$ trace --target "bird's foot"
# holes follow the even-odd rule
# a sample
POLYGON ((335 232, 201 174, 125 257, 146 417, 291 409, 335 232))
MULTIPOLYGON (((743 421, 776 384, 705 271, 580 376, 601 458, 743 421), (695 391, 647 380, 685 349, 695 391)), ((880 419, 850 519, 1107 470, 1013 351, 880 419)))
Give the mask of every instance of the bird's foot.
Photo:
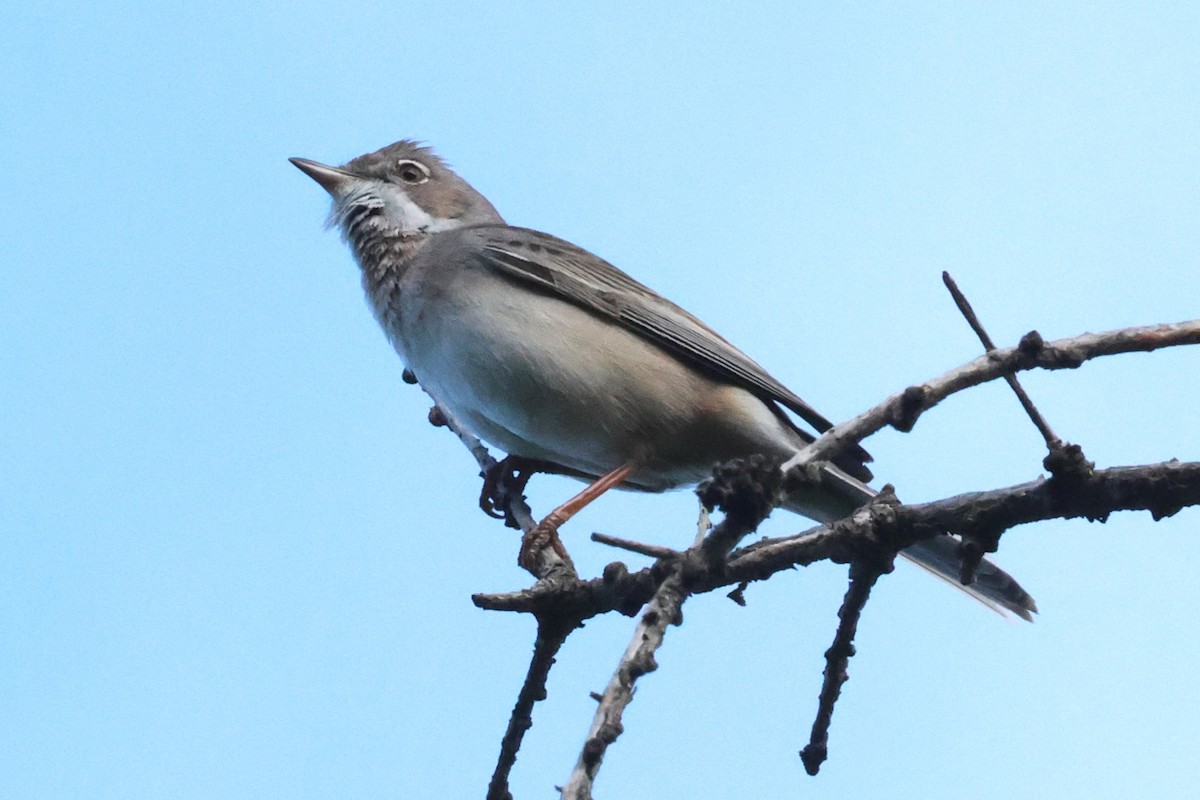
POLYGON ((537 471, 533 461, 515 456, 507 456, 483 473, 484 480, 479 501, 480 508, 491 517, 504 520, 507 526, 516 529, 520 528, 510 510, 508 501, 511 496, 523 497, 525 488, 530 478, 537 471))
POLYGON ((543 561, 547 558, 561 561, 574 572, 574 565, 558 534, 558 528, 565 520, 558 517, 555 513, 551 514, 523 535, 518 560, 519 565, 536 576, 541 575, 546 571, 543 566, 543 561))

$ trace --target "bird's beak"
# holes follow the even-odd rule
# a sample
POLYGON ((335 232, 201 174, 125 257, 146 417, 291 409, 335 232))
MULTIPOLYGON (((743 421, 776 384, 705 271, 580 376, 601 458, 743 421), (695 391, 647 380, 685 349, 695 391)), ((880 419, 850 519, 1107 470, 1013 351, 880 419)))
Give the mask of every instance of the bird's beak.
POLYGON ((342 194, 349 183, 359 180, 356 176, 343 170, 303 158, 293 157, 289 161, 319 184, 331 195, 336 197, 342 194))

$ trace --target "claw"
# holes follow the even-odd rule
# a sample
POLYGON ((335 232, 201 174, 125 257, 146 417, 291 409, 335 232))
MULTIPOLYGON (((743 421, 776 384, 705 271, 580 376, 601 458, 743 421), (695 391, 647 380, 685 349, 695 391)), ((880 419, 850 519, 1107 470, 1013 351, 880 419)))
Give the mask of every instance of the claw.
POLYGON ((509 511, 507 499, 514 493, 518 496, 523 496, 526 485, 536 470, 528 460, 513 456, 508 456, 485 471, 483 475, 484 480, 479 501, 480 508, 491 517, 504 520, 507 526, 515 529, 519 527, 509 511))

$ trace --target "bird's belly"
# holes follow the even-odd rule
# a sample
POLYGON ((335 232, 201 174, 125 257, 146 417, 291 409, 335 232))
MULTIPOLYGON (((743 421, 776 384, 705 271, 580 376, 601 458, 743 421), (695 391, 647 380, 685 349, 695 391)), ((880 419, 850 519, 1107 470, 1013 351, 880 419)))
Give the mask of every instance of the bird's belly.
MULTIPOLYGON (((481 438, 511 454, 549 461, 595 476, 625 464, 639 464, 634 482, 655 490, 698 481, 723 454, 720 437, 700 437, 690 444, 684 438, 713 413, 713 403, 733 387, 717 383, 620 326, 556 298, 520 291, 501 281, 499 292, 478 292, 455 300, 450 314, 443 296, 436 314, 413 302, 400 327, 397 345, 422 385, 449 411, 481 438), (477 297, 489 298, 486 306, 477 297)), ((767 413, 766 405, 742 392, 767 413)))

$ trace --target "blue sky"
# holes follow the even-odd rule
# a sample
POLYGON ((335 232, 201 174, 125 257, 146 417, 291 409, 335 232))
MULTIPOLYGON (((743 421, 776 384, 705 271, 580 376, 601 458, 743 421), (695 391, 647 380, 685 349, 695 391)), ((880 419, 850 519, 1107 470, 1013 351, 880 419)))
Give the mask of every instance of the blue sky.
MULTIPOLYGON (((405 136, 429 141, 513 223, 547 230, 590 248, 707 320, 826 414, 841 419, 978 354, 938 275, 950 269, 1002 345, 1035 327, 1047 337, 1197 317, 1200 306, 1200 11, 1192 4, 1031 3, 801 4, 564 7, 551 4, 166 4, 111 2, 11 7, 0 35, 4 271, 0 321, 0 796, 16 798, 481 797, 531 644, 530 620, 474 610, 469 594, 524 586, 512 534, 478 512, 476 470, 456 440, 424 422, 428 400, 400 379, 401 368, 365 308, 350 255, 323 223, 325 194, 285 160, 297 155, 337 163, 405 136)), ((1200 517, 1193 510, 1155 525, 1145 513, 1016 529, 1004 539, 1000 559, 1035 595, 1043 612, 1035 625, 1006 624, 911 568, 884 579, 867 609, 821 777, 805 777, 796 754, 806 739, 845 572, 825 565, 750 588, 744 610, 718 596, 692 600, 642 687, 596 785, 599 797, 1191 797, 1200 778, 1195 583, 1200 517)), ((1111 359, 1025 381, 1052 424, 1102 466, 1200 457, 1198 349, 1111 359)), ((906 435, 886 431, 869 441, 879 475, 912 501, 1028 480, 1040 473, 1041 442, 1006 389, 997 384, 950 400, 906 435)), ((570 771, 593 705, 632 627, 625 618, 592 621, 567 644, 513 777, 517 797, 547 797, 570 771)), ((685 493, 607 497, 564 529, 580 569, 593 575, 617 555, 585 540, 592 529, 676 546, 690 540, 695 500, 685 493)), ((563 479, 536 478, 530 500, 544 512, 577 488, 563 479)), ((766 529, 779 535, 805 524, 781 513, 766 529)))

